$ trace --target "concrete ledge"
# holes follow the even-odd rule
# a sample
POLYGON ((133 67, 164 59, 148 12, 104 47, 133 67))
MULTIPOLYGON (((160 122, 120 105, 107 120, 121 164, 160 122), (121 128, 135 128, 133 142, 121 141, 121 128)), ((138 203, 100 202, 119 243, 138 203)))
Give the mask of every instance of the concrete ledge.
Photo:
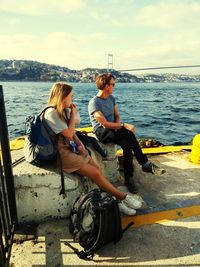
MULTIPOLYGON (((104 174, 110 181, 114 183, 118 181, 120 177, 119 170, 118 172, 119 166, 118 159, 116 156, 117 152, 117 145, 113 144, 114 143, 104 144, 97 140, 97 141, 102 148, 107 151, 108 156, 113 157, 113 158, 116 157, 114 161, 106 161, 108 162, 103 161, 101 156, 97 151, 93 149, 91 145, 87 145, 88 149, 91 151, 91 155, 92 157, 98 164, 101 168, 102 169, 104 174)), ((93 134, 92 136, 94 136, 93 134)))
MULTIPOLYGON (((60 172, 56 165, 49 166, 45 166, 41 168, 32 165, 23 160, 22 162, 13 167, 13 173, 15 182, 16 194, 16 203, 19 223, 30 222, 32 221, 37 222, 43 221, 49 219, 64 218, 69 216, 71 207, 77 197, 82 193, 97 187, 91 180, 86 177, 81 177, 75 174, 65 174, 65 181, 66 197, 59 195, 61 184, 60 172)), ((117 159, 112 162, 102 162, 101 156, 90 147, 93 159, 100 165, 106 175, 113 183, 119 176, 117 159)), ((13 163, 23 156, 23 149, 11 152, 13 163)), ((111 144, 109 145, 104 145, 110 156, 114 156, 116 151, 116 146, 111 144)))

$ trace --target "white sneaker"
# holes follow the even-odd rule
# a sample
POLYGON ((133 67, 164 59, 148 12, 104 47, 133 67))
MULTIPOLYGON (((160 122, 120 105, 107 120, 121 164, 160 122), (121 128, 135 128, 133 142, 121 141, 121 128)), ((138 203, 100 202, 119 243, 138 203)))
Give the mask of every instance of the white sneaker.
POLYGON ((132 216, 136 214, 136 210, 128 207, 124 202, 119 202, 118 204, 120 212, 124 213, 126 215, 132 216))
POLYGON ((142 202, 136 199, 132 196, 128 194, 127 194, 124 200, 120 201, 122 202, 127 206, 130 208, 134 209, 138 209, 142 207, 142 202))

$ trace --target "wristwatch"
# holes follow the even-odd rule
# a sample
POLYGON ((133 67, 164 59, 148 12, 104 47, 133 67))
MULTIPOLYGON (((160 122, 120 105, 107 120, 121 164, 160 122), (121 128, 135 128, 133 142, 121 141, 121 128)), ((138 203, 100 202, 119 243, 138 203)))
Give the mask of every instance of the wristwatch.
POLYGON ((124 127, 124 123, 121 123, 121 127, 124 127))

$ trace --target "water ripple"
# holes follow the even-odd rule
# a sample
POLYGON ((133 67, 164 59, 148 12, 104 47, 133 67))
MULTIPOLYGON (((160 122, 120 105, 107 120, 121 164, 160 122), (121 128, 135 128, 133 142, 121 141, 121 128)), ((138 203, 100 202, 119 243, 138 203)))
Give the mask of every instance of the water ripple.
MULTIPOLYGON (((153 84, 134 83, 130 84, 116 84, 114 94, 116 98, 122 121, 131 123, 135 125, 137 129, 137 137, 154 138, 164 144, 183 143, 189 143, 195 134, 200 132, 200 83, 159 83, 153 84)), ((11 139, 24 134, 26 117, 32 114, 37 114, 46 104, 52 83, 28 82, 2 82, 4 90, 4 95, 9 133, 11 139)), ((86 126, 90 125, 87 108, 88 100, 97 93, 96 84, 80 83, 74 83, 74 100, 77 104, 81 115, 81 126, 86 126)))

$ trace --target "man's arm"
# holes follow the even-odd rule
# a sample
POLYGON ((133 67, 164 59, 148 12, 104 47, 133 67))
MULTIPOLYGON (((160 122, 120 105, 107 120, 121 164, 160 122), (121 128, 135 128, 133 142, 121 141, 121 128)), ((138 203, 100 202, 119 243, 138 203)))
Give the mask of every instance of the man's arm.
POLYGON ((117 105, 115 105, 114 110, 115 122, 119 122, 121 126, 120 128, 121 128, 123 124, 123 127, 130 131, 132 131, 134 134, 136 131, 136 130, 135 126, 127 123, 122 123, 120 119, 120 115, 118 110, 117 105))
POLYGON ((107 121, 102 112, 100 111, 95 111, 93 114, 94 118, 105 128, 113 129, 117 129, 116 130, 121 128, 121 124, 120 121, 116 122, 111 122, 107 121))
POLYGON ((115 122, 121 123, 120 119, 120 115, 116 104, 114 107, 114 112, 115 122))
POLYGON ((100 111, 95 111, 93 114, 94 118, 105 128, 114 129, 112 130, 117 130, 123 127, 125 128, 128 130, 132 131, 134 133, 136 132, 136 128, 132 125, 124 122, 122 127, 122 124, 120 120, 120 116, 116 104, 114 110, 115 122, 111 122, 107 121, 102 112, 100 111))

